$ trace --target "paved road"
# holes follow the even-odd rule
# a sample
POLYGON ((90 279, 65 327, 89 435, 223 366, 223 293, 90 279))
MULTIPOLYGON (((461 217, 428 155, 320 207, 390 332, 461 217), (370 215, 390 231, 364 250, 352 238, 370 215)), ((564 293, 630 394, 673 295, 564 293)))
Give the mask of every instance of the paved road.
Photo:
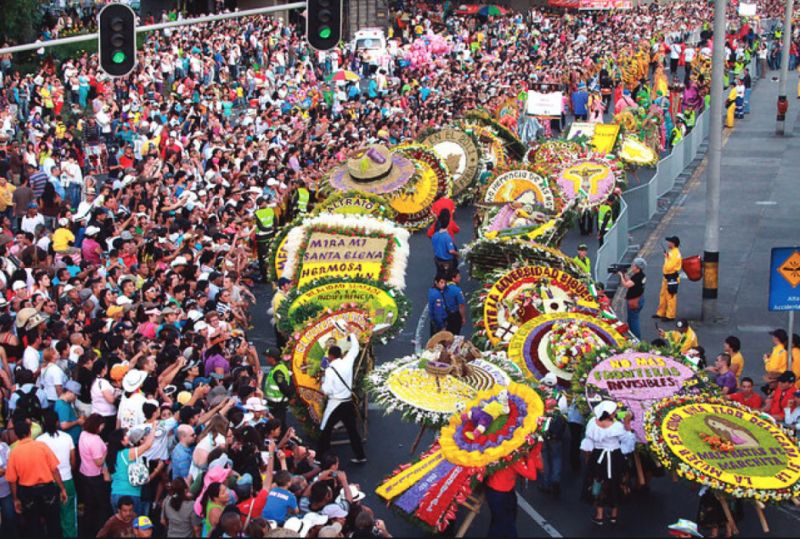
MULTIPOLYGON (((800 203, 800 182, 795 181, 800 160, 800 137, 777 138, 773 135, 777 83, 766 80, 753 91, 752 113, 731 132, 723 151, 720 292, 718 308, 722 323, 696 323, 701 344, 714 354, 725 336, 732 333, 742 337, 746 374, 761 378, 760 355, 770 346, 767 329, 785 324, 785 317, 766 311, 767 272, 770 247, 797 244, 800 203)), ((520 503, 518 526, 521 536, 538 537, 580 536, 664 536, 666 526, 680 517, 694 519, 697 511, 698 492, 686 482, 674 482, 668 477, 654 479, 649 490, 632 496, 622 508, 620 524, 599 528, 590 522, 590 507, 578 501, 579 476, 565 467, 561 499, 552 499, 537 491, 535 483, 519 484, 520 503)), ((661 223, 637 231, 631 242, 642 245, 653 276, 647 292, 644 316, 649 319, 657 303, 657 277, 662 258, 657 245, 647 244, 647 234, 676 234, 682 238, 682 250, 685 255, 701 253, 703 245, 705 174, 702 162, 677 198, 674 208, 664 215, 661 223)), ((358 467, 343 465, 349 476, 368 493, 398 465, 409 461, 409 449, 418 429, 400 421, 397 415, 384 416, 378 409, 369 413, 368 464, 358 467)), ((413 304, 413 312, 401 337, 376 351, 379 363, 414 352, 414 333, 434 271, 429 241, 423 233, 412 236, 406 291, 413 304)), ((766 512, 774 536, 796 535, 800 511, 793 507, 771 507, 766 512)), ((419 536, 421 531, 381 505, 374 493, 366 500, 395 536, 419 536)), ((698 321, 700 314, 701 283, 684 283, 679 295, 679 315, 698 321)), ((261 286, 257 293, 260 305, 256 317, 257 334, 253 338, 261 347, 273 338, 265 313, 270 293, 261 286)), ((753 507, 745 506, 745 519, 739 524, 742 536, 762 535, 753 507)), ((457 240, 462 245, 472 237, 470 210, 460 209, 455 216, 463 229, 457 240)), ((482 537, 488 528, 488 510, 483 509, 467 536, 482 537)), ((571 253, 582 238, 572 232, 564 242, 563 249, 571 253)), ((351 455, 348 446, 335 446, 334 450, 346 461, 351 455)), ((648 323, 643 324, 646 339, 654 338, 654 328, 648 323)), ((464 287, 468 293, 480 285, 465 278, 464 287)), ((790 117, 797 117, 797 101, 791 101, 790 117)), ((424 439, 423 448, 433 440, 430 434, 424 439)), ((788 87, 795 88, 794 77, 788 87)), ((597 243, 590 240, 590 250, 597 243)))

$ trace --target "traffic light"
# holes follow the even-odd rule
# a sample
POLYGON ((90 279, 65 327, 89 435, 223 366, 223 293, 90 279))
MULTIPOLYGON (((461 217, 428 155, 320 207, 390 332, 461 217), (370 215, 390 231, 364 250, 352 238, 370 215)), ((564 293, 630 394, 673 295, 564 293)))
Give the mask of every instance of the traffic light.
POLYGON ((115 3, 106 5, 100 12, 98 16, 99 20, 98 44, 101 69, 109 75, 119 77, 124 76, 131 72, 136 64, 136 23, 135 14, 131 8, 124 4, 115 3))
POLYGON ((310 46, 318 50, 329 50, 335 47, 341 39, 342 27, 342 8, 343 0, 307 0, 307 40, 310 46))

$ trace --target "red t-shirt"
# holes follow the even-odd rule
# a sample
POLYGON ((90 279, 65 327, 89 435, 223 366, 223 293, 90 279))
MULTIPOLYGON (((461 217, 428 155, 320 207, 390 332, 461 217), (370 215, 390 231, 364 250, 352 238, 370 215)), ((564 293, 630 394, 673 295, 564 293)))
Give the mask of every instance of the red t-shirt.
POLYGON ((792 398, 794 388, 793 386, 786 390, 782 390, 778 388, 775 389, 770 402, 770 406, 768 413, 777 420, 782 421, 784 418, 784 410, 788 404, 788 400, 792 398))
POLYGON ((760 395, 756 393, 752 393, 749 397, 745 397, 743 393, 737 392, 729 395, 728 396, 731 400, 739 403, 749 407, 755 410, 760 410, 763 404, 763 400, 760 395))
POLYGON ((251 520, 255 518, 260 518, 266 503, 268 492, 263 488, 257 495, 237 504, 237 507, 241 515, 242 523, 244 525, 247 519, 247 515, 250 514, 251 520))

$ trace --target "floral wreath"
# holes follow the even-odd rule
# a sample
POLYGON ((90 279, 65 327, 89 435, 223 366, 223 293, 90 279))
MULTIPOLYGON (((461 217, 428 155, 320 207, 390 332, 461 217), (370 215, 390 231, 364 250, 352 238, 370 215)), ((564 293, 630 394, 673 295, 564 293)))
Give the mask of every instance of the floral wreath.
POLYGON ((286 236, 285 247, 287 258, 283 273, 285 277, 293 279, 305 256, 312 232, 319 232, 340 235, 347 237, 362 237, 387 239, 379 280, 402 291, 405 287, 405 274, 409 253, 409 232, 392 222, 364 215, 321 214, 314 217, 304 219, 302 225, 291 228, 286 236))
POLYGON ((444 197, 449 197, 452 191, 449 172, 445 163, 431 148, 425 145, 411 143, 396 147, 394 151, 415 163, 418 172, 414 179, 408 183, 401 189, 386 195, 390 205, 395 212, 395 221, 406 228, 413 231, 424 228, 432 223, 435 217, 430 210, 430 206, 438 199, 444 197), (417 211, 413 213, 401 212, 398 207, 402 199, 419 191, 422 187, 426 187, 430 193, 424 205, 417 211))
POLYGON ((506 269, 515 264, 525 264, 551 266, 581 279, 587 278, 586 274, 573 260, 557 249, 543 244, 512 237, 503 241, 484 238, 479 238, 461 248, 461 256, 470 263, 470 275, 475 279, 487 282, 490 274, 499 269, 506 269))
POLYGON ((643 341, 631 342, 624 350, 612 347, 600 347, 581 357, 575 366, 571 387, 577 405, 580 412, 585 415, 591 412, 591 408, 586 399, 586 390, 589 375, 596 365, 612 356, 627 352, 661 355, 669 358, 696 371, 694 378, 685 382, 682 390, 684 394, 705 394, 716 395, 720 394, 719 387, 714 383, 707 371, 697 369, 697 365, 686 358, 681 352, 679 347, 667 341, 666 345, 657 347, 643 341))
POLYGON ((465 121, 461 123, 460 128, 469 133, 471 132, 477 139, 478 143, 482 148, 482 155, 486 161, 491 161, 488 156, 494 156, 495 160, 494 164, 494 168, 505 168, 507 165, 508 157, 503 139, 498 136, 491 128, 481 124, 465 121))
POLYGON ((585 153, 585 149, 578 142, 571 140, 549 140, 544 142, 532 144, 526 156, 527 162, 533 165, 533 169, 542 176, 549 178, 554 177, 557 171, 564 166, 566 166, 578 159, 585 153))
MULTIPOLYGON (((490 349, 492 345, 487 333, 484 318, 485 303, 490 290, 502 277, 516 269, 527 266, 535 266, 535 263, 525 263, 518 261, 513 263, 510 267, 493 270, 483 278, 484 285, 469 297, 467 302, 470 308, 474 327, 472 340, 475 345, 482 349, 490 349)), ((598 293, 593 283, 585 274, 575 275, 563 270, 560 270, 586 283, 590 293, 594 298, 599 298, 598 293)), ((569 292, 569 288, 548 276, 542 275, 536 282, 531 284, 545 283, 569 292)), ((576 307, 574 312, 588 312, 601 316, 601 311, 584 307, 576 307)), ((614 326, 616 316, 609 312, 612 317, 604 316, 606 322, 614 326)))
MULTIPOLYGON (((453 412, 444 412, 431 410, 424 407, 424 401, 427 397, 423 394, 418 395, 420 400, 416 402, 411 402, 400 397, 392 390, 391 381, 392 376, 399 372, 404 370, 424 372, 426 359, 419 355, 410 355, 399 359, 382 364, 371 372, 369 376, 364 378, 364 387, 373 397, 378 405, 384 408, 384 413, 388 414, 396 411, 400 413, 402 420, 431 427, 443 427, 450 419, 453 412)), ((524 376, 518 366, 507 359, 505 353, 499 352, 484 352, 478 361, 492 366, 499 370, 511 381, 518 383, 524 382, 524 376)), ((479 391, 470 387, 468 400, 472 400, 479 391)), ((459 381, 455 388, 456 392, 468 383, 459 381)))
MULTIPOLYGON (((489 188, 496 179, 507 173, 515 171, 526 171, 535 174, 543 179, 553 197, 554 209, 546 209, 546 213, 552 213, 557 214, 561 212, 567 202, 557 185, 551 176, 542 175, 533 165, 519 162, 514 163, 509 164, 502 168, 495 168, 484 186, 481 186, 481 200, 483 200, 489 188)), ((536 203, 541 206, 541 200, 536 203)))
POLYGON ((515 159, 522 159, 526 152, 526 147, 517 135, 507 127, 501 123, 487 111, 483 109, 473 109, 466 112, 464 115, 467 120, 477 120, 492 131, 495 135, 505 142, 507 147, 515 159))
MULTIPOLYGON (((448 172, 449 182, 451 186, 451 196, 457 205, 467 203, 473 199, 479 186, 479 179, 484 171, 479 167, 474 176, 470 178, 465 178, 457 184, 453 180, 452 176, 448 172)), ((468 131, 458 124, 443 128, 460 131, 472 141, 477 152, 479 162, 483 162, 485 152, 479 139, 474 132, 468 131)), ((430 136, 438 133, 439 129, 429 128, 420 132, 417 139, 422 145, 426 146, 436 153, 432 146, 425 142, 430 136)), ((440 154, 435 154, 441 159, 440 154)))
MULTIPOLYGON (((650 450, 661 464, 667 468, 674 471, 681 477, 708 487, 714 490, 736 498, 751 499, 766 503, 778 503, 800 496, 800 477, 791 487, 774 489, 760 488, 750 488, 734 485, 702 472, 699 468, 693 467, 684 462, 671 450, 662 433, 662 425, 667 415, 678 408, 693 404, 716 405, 732 408, 759 418, 766 424, 770 425, 769 429, 760 427, 764 430, 774 430, 770 434, 785 437, 794 449, 798 449, 798 441, 792 433, 766 414, 762 414, 747 406, 723 397, 703 395, 677 395, 663 399, 645 412, 645 430, 650 450)), ((731 450, 714 437, 703 437, 710 451, 724 452, 731 450)), ((800 462, 794 462, 795 469, 800 462)))
MULTIPOLYGON (((326 307, 313 300, 298 306, 290 313, 290 307, 296 300, 311 290, 333 283, 354 284, 365 284, 384 291, 394 299, 397 307, 398 315, 388 330, 375 338, 384 345, 400 332, 405 324, 411 309, 411 304, 406 295, 395 288, 383 282, 361 277, 325 277, 313 281, 301 287, 292 289, 280 306, 278 312, 278 329, 287 335, 294 332, 296 328, 305 326, 309 321, 315 318, 323 311, 331 313, 337 308, 326 307)), ((342 306, 352 306, 343 302, 342 306)))

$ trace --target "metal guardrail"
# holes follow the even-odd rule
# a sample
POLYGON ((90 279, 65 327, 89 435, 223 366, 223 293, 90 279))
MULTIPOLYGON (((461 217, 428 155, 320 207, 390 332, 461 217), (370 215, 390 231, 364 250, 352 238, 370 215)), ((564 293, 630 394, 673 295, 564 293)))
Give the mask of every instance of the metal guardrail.
MULTIPOLYGON (((649 223, 658 210, 658 199, 674 189, 676 180, 691 164, 695 159, 703 142, 707 138, 710 128, 710 112, 706 110, 698 116, 694 129, 673 147, 670 154, 656 164, 656 174, 646 183, 627 190, 622 194, 620 212, 615 222, 604 238, 604 244, 598 249, 594 269, 594 281, 604 282, 608 279, 604 273, 607 267, 622 260, 629 248, 629 232, 649 223)), ((754 85, 757 81, 756 72, 757 58, 754 54, 749 67, 754 85)))

